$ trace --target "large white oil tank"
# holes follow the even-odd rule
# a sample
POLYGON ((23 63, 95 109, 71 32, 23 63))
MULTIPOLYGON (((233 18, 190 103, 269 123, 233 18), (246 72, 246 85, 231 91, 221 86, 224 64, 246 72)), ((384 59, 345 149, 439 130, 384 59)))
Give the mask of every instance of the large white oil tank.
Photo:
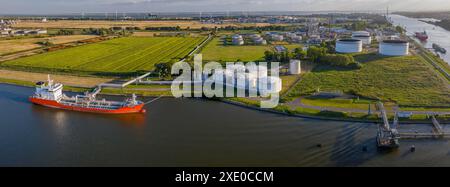
POLYGON ((385 40, 381 42, 379 46, 379 52, 381 55, 390 56, 405 56, 409 54, 409 42, 402 40, 385 40))
POLYGON ((362 52, 363 47, 362 41, 358 39, 341 39, 336 41, 336 52, 341 53, 357 53, 362 52))
POLYGON ((371 36, 361 35, 353 35, 352 38, 353 39, 361 40, 364 46, 365 45, 370 45, 372 42, 372 38, 371 36))
POLYGON ((366 31, 356 31, 352 33, 352 36, 370 36, 370 33, 366 31))
POLYGON ((301 74, 301 61, 299 60, 290 60, 290 64, 289 73, 292 75, 296 75, 301 74))

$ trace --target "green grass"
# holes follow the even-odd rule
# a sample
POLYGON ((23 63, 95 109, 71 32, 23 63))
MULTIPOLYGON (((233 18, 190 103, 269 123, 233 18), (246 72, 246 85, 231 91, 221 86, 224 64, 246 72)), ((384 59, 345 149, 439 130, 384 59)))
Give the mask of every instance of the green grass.
POLYGON ((195 46, 201 42, 204 38, 196 37, 126 37, 88 45, 50 52, 6 62, 0 65, 7 67, 19 69, 28 69, 69 72, 90 72, 99 73, 106 72, 118 74, 152 70, 154 68, 154 64, 162 62, 167 62, 173 59, 180 59, 187 55, 195 46))
POLYGON ((356 60, 362 62, 363 66, 360 70, 338 70, 332 67, 318 66, 310 73, 305 74, 303 78, 300 82, 290 94, 291 97, 303 95, 308 95, 315 92, 319 87, 321 91, 340 91, 373 99, 379 99, 385 101, 392 101, 396 102, 401 106, 411 106, 415 107, 424 106, 433 106, 450 107, 450 90, 447 83, 437 76, 435 72, 416 56, 396 57, 383 57, 373 54, 355 55, 356 60))
POLYGON ((214 61, 219 62, 235 62, 240 61, 245 62, 258 61, 262 61, 264 58, 264 52, 268 50, 272 50, 270 46, 234 46, 230 45, 228 46, 224 46, 220 38, 214 38, 204 49, 201 53, 203 54, 203 60, 206 62, 214 61))
MULTIPOLYGON (((331 107, 342 108, 350 108, 355 109, 368 110, 369 104, 373 104, 374 102, 367 100, 363 100, 343 99, 326 99, 308 98, 304 98, 301 100, 303 104, 311 106, 331 107)), ((372 109, 374 109, 373 106, 375 105, 372 105, 372 109)))
POLYGON ((300 77, 299 75, 287 75, 285 76, 280 76, 280 77, 282 81, 282 89, 280 94, 282 95, 286 93, 296 82, 300 77))

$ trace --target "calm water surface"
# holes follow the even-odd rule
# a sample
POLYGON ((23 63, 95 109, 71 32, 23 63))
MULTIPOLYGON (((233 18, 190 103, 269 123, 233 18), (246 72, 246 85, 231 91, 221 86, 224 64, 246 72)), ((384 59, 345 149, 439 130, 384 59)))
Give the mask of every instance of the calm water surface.
MULTIPOLYGON (((425 166, 450 166, 450 144, 446 141, 423 140, 401 141, 402 146, 399 150, 388 153, 381 153, 376 150, 375 141, 376 125, 366 124, 322 121, 290 117, 250 110, 214 101, 183 99, 161 99, 147 106, 147 114, 116 116, 91 114, 53 109, 33 105, 27 102, 27 97, 33 93, 34 89, 0 84, 0 166, 425 166), (412 144, 418 148, 414 154, 407 151, 412 144), (361 151, 364 146, 369 147, 367 152, 361 151), (323 148, 318 148, 316 144, 323 144, 323 148)), ((401 127, 405 130, 431 131, 427 125, 410 125, 401 127)))
MULTIPOLYGON (((439 54, 446 62, 450 64, 450 32, 440 27, 420 21, 419 19, 411 18, 399 15, 391 15, 390 17, 394 25, 398 25, 406 28, 408 35, 413 36, 415 32, 421 32, 426 31, 429 36, 428 42, 422 43, 426 48, 432 48, 432 44, 435 43, 446 49, 449 52, 446 54, 439 54)), ((420 19, 425 20, 431 21, 430 19, 420 19)))

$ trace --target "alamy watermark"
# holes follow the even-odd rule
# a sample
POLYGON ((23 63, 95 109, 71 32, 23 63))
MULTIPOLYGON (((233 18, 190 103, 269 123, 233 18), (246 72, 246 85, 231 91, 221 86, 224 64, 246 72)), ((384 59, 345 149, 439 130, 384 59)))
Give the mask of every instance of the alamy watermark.
POLYGON ((194 55, 194 64, 192 69, 189 63, 183 61, 175 63, 172 67, 171 74, 179 76, 172 82, 171 89, 173 96, 177 98, 182 97, 206 97, 210 98, 215 97, 246 97, 261 98, 260 103, 261 108, 273 108, 279 105, 280 92, 282 87, 282 82, 279 76, 279 62, 271 62, 269 67, 267 62, 261 62, 257 63, 253 62, 244 63, 240 62, 227 62, 225 69, 219 62, 209 62, 203 65, 202 58, 202 54, 194 55))

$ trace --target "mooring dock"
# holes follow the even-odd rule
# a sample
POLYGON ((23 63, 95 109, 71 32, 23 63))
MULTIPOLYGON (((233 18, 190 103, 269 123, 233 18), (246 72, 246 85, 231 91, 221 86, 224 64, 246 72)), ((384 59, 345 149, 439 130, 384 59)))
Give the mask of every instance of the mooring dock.
POLYGON ((397 120, 394 120, 394 124, 393 125, 395 128, 392 128, 389 122, 386 111, 382 102, 377 102, 377 106, 380 112, 381 116, 383 120, 383 124, 379 124, 379 126, 377 136, 377 146, 380 148, 395 148, 399 147, 399 138, 400 140, 399 134, 396 128, 398 122, 397 116, 396 118, 397 120))
POLYGON ((395 148, 399 147, 399 140, 402 139, 443 139, 450 138, 450 132, 446 132, 437 119, 435 114, 429 114, 432 124, 432 132, 400 132, 397 130, 399 126, 399 122, 397 108, 394 108, 395 114, 392 126, 389 122, 386 111, 384 107, 383 103, 379 102, 377 106, 381 116, 383 123, 379 125, 377 136, 377 146, 380 148, 395 148))
POLYGON ((450 132, 445 132, 443 128, 439 122, 434 115, 431 115, 432 125, 433 131, 428 133, 418 133, 420 132, 412 133, 399 133, 401 139, 450 139, 450 132))

